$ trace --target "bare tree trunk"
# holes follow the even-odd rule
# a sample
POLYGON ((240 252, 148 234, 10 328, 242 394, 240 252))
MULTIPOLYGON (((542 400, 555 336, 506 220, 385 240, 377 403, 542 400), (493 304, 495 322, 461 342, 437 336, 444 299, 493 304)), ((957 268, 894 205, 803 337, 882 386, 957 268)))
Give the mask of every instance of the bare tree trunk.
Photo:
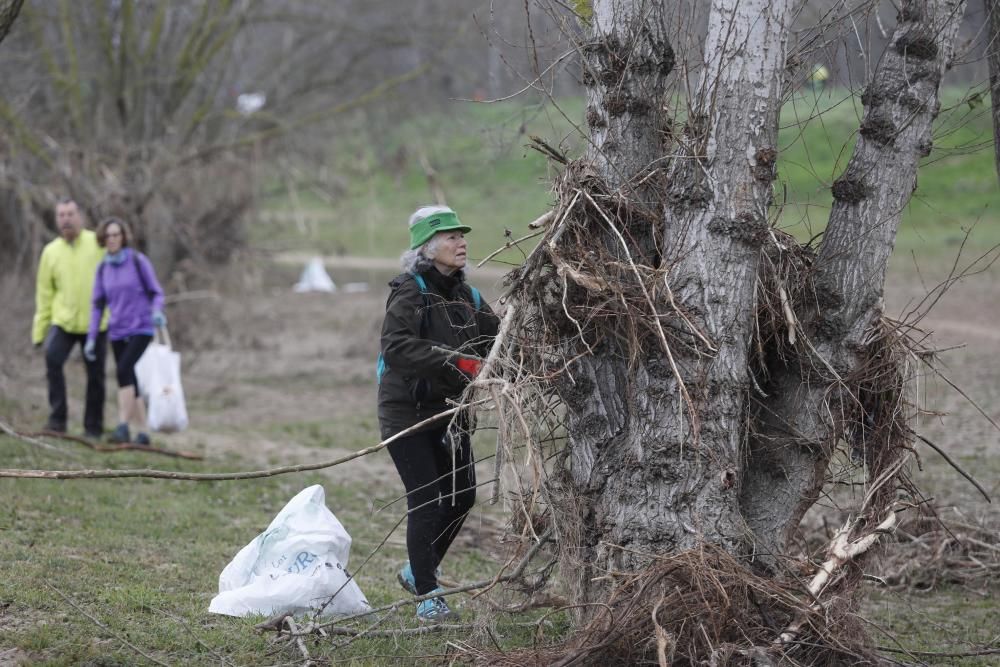
POLYGON ((667 76, 673 65, 662 1, 600 0, 594 3, 590 39, 584 48, 591 146, 576 196, 587 202, 580 224, 589 228, 585 235, 549 241, 549 255, 565 285, 562 309, 566 312, 571 363, 558 390, 566 406, 569 439, 559 519, 563 543, 578 566, 568 572, 578 601, 595 603, 605 598, 608 575, 639 570, 656 554, 674 553, 710 543, 774 569, 805 513, 821 492, 835 443, 868 407, 842 382, 866 360, 866 337, 881 315, 882 286, 900 215, 913 191, 919 160, 931 150, 931 124, 939 108, 937 93, 964 10, 964 0, 905 2, 889 48, 877 67, 863 100, 866 110, 853 158, 833 189, 834 201, 829 227, 814 264, 812 300, 796 303, 782 296, 788 324, 787 354, 761 349, 752 361, 761 259, 787 251, 768 227, 777 149, 778 115, 784 90, 786 41, 794 8, 792 0, 713 0, 699 84, 681 132, 664 115, 667 76), (606 317, 600 298, 622 300, 629 314, 588 340, 582 319, 606 317), (575 244, 585 246, 614 279, 587 279, 585 264, 570 262, 575 244), (564 299, 573 294, 589 293, 589 307, 571 316, 564 299))
POLYGON ((996 168, 998 179, 1000 179, 1000 0, 984 0, 984 4, 989 16, 989 20, 987 32, 987 57, 989 69, 990 91, 994 136, 994 144, 996 168))
POLYGON ((2 42, 11 29, 20 11, 23 4, 23 0, 0 0, 0 42, 2 42))
MULTIPOLYGON (((592 148, 587 157, 613 196, 608 199, 609 222, 598 242, 623 263, 659 268, 685 318, 664 318, 644 344, 611 337, 598 342, 593 355, 572 366, 573 382, 561 392, 569 408, 571 486, 580 511, 578 588, 584 600, 600 600, 604 584, 592 581, 607 571, 634 571, 648 561, 648 555, 692 548, 705 539, 737 553, 748 540, 738 501, 749 380, 746 359, 753 309, 753 287, 760 247, 767 234, 786 36, 790 19, 790 1, 714 0, 701 86, 682 139, 671 146, 669 124, 663 118, 665 79, 674 62, 664 27, 664 3, 623 0, 594 2, 593 31, 587 52, 588 111, 592 148), (671 172, 665 174, 666 153, 683 152, 671 172), (613 198, 622 198, 633 211, 624 214, 613 198)), ((671 296, 655 286, 646 292, 650 311, 668 312, 671 296)))
MULTIPOLYGON (((938 87, 953 54, 953 45, 965 7, 965 0, 933 0, 904 2, 891 43, 863 95, 865 111, 853 157, 833 188, 834 204, 815 266, 816 308, 801 323, 812 345, 803 355, 810 363, 772 363, 770 384, 764 388, 769 397, 758 402, 755 413, 758 426, 751 447, 750 463, 742 494, 743 509, 762 553, 780 555, 807 510, 818 498, 836 439, 844 436, 844 424, 861 420, 876 406, 862 405, 843 390, 842 381, 858 368, 864 357, 866 337, 882 313, 883 284, 901 213, 916 188, 916 176, 920 158, 930 153, 932 144, 931 125, 939 110, 938 87)), ((878 452, 864 451, 869 461, 878 452)))

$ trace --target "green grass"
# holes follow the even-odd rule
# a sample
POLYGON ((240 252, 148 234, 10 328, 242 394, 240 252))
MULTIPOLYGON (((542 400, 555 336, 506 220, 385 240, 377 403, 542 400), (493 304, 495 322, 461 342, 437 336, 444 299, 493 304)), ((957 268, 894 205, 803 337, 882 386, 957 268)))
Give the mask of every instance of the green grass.
MULTIPOLYGON (((930 593, 905 593, 875 590, 870 592, 863 609, 864 615, 890 634, 909 651, 923 651, 935 653, 963 653, 995 646, 997 631, 995 600, 954 586, 943 586, 930 593)), ((919 656, 924 662, 936 665, 953 665, 959 667, 972 667, 997 664, 997 655, 960 658, 947 658, 919 656)), ((899 645, 892 639, 873 627, 872 635, 877 645, 900 649, 899 645)), ((905 662, 911 662, 904 653, 893 656, 905 662)))
MULTIPOLYGON (((251 231, 254 242, 335 253, 388 257, 398 255, 407 243, 406 218, 417 206, 432 202, 431 192, 417 155, 422 150, 436 171, 449 202, 474 229, 470 238, 473 257, 481 257, 504 243, 504 228, 523 235, 526 224, 551 206, 552 167, 541 154, 527 147, 529 135, 538 135, 575 158, 585 145, 574 126, 582 117, 582 99, 566 99, 558 106, 526 106, 516 101, 487 105, 456 102, 445 111, 417 117, 374 137, 361 126, 331 149, 330 169, 343 177, 344 191, 330 204, 302 189, 299 195, 299 207, 315 225, 302 234, 291 220, 291 204, 285 190, 272 183, 264 205, 269 215, 279 219, 259 224, 251 231), (370 147, 379 145, 378 156, 370 147)), ((903 214, 896 254, 914 251, 952 253, 968 228, 982 221, 972 236, 973 247, 988 247, 1000 241, 1000 226, 994 224, 1000 199, 993 163, 988 107, 968 108, 959 91, 944 91, 945 106, 935 126, 935 150, 921 166, 916 194, 903 214)), ((780 225, 804 241, 822 230, 831 204, 830 186, 850 158, 862 108, 858 99, 844 99, 842 91, 832 90, 817 99, 811 93, 794 97, 783 109, 776 192, 784 204, 780 225)), ((518 253, 509 253, 504 259, 516 261, 518 253)))
MULTIPOLYGON (((417 118, 377 139, 380 154, 395 167, 379 167, 379 157, 369 147, 374 139, 359 131, 354 138, 338 142, 330 157, 334 170, 345 175, 346 191, 332 206, 305 189, 299 195, 300 205, 310 220, 316 219, 316 231, 301 235, 290 217, 291 201, 278 183, 274 196, 266 201, 267 212, 285 215, 276 223, 259 225, 252 230, 252 241, 286 247, 308 247, 326 252, 386 257, 398 255, 408 243, 406 220, 418 206, 434 203, 419 156, 421 149, 435 169, 450 205, 456 209, 463 221, 472 226, 476 248, 484 253, 504 243, 504 227, 523 235, 526 223, 548 210, 552 202, 548 179, 551 173, 545 157, 528 147, 529 135, 539 135, 555 145, 571 127, 552 107, 525 107, 521 104, 476 105, 455 103, 454 111, 417 118), (404 154, 402 162, 391 157, 404 154)), ((580 100, 572 100, 566 105, 572 118, 582 116, 580 100)))
MULTIPOLYGON (((354 570, 391 530, 401 514, 400 504, 383 513, 373 511, 396 495, 396 480, 382 487, 352 479, 349 467, 336 469, 336 478, 313 473, 242 482, 193 482, 150 480, 0 480, 0 496, 5 499, 0 521, 0 650, 19 648, 33 665, 133 665, 147 662, 122 643, 125 639, 161 661, 178 665, 220 665, 220 655, 232 664, 273 664, 302 661, 295 650, 276 649, 267 638, 252 631, 259 618, 237 619, 207 613, 208 603, 217 591, 218 575, 236 551, 262 531, 277 512, 294 494, 312 483, 324 484, 328 505, 346 525, 354 540, 351 565, 354 570), (85 612, 107 627, 101 628, 85 612)), ((334 652, 328 639, 309 646, 314 657, 328 656, 354 664, 385 664, 392 657, 441 653, 449 635, 433 635, 400 641, 370 639, 334 652)), ((394 580, 395 569, 405 557, 401 528, 357 575, 360 586, 374 606, 405 597, 394 580)), ((173 470, 212 471, 220 466, 134 453, 112 455, 82 452, 81 468, 150 467, 173 470)), ((448 574, 461 580, 473 580, 495 571, 497 565, 476 549, 462 548, 449 555, 448 574)), ((5 454, 4 467, 61 467, 66 466, 6 437, 0 437, 0 448, 5 454)), ((530 641, 528 635, 501 620, 496 631, 505 643, 530 641)), ((410 606, 391 625, 415 625, 410 606)), ((467 530, 477 532, 478 517, 473 516, 467 530)))
MULTIPOLYGON (((124 640, 166 664, 190 665, 249 664, 281 664, 302 662, 294 648, 281 648, 252 629, 261 617, 239 619, 209 614, 206 607, 217 588, 218 574, 239 548, 263 530, 283 504, 302 488, 320 482, 327 490, 327 502, 353 535, 352 568, 360 568, 363 560, 394 527, 399 511, 373 511, 393 499, 398 484, 376 485, 353 478, 347 466, 327 474, 307 473, 243 482, 195 482, 131 479, 61 481, 0 479, 0 496, 6 500, 0 515, 0 651, 18 648, 32 665, 124 665, 147 664, 124 640)), ((925 593, 893 593, 873 589, 861 612, 912 650, 962 651, 995 641, 995 604, 991 599, 950 586, 925 593)), ((420 656, 442 655, 449 641, 468 641, 466 634, 445 634, 401 639, 372 638, 335 650, 333 639, 308 640, 311 656, 354 665, 410 664, 420 656)), ((400 529, 357 574, 363 591, 375 606, 406 596, 396 586, 394 570, 405 557, 400 529)), ((81 468, 142 467, 206 472, 220 470, 220 466, 133 453, 111 455, 82 452, 81 468)), ((447 573, 458 580, 474 580, 497 571, 498 563, 486 550, 465 544, 448 555, 447 573)), ((500 616, 490 638, 477 638, 485 644, 495 640, 506 649, 532 645, 532 633, 514 623, 535 619, 542 611, 516 617, 500 616)), ((21 443, 0 436, 0 450, 5 451, 5 467, 59 467, 64 466, 21 443)), ((547 641, 558 637, 570 628, 565 614, 552 615, 545 633, 547 641)), ((384 627, 414 626, 411 608, 384 627)), ((328 424, 289 427, 300 437, 315 427, 320 441, 328 424)), ((991 664, 984 658, 929 662, 967 666, 991 664)), ((478 513, 464 530, 486 543, 477 527, 478 513)), ((872 633, 877 644, 896 646, 873 627, 872 633)), ((479 441, 481 455, 488 453, 488 432, 479 441)))

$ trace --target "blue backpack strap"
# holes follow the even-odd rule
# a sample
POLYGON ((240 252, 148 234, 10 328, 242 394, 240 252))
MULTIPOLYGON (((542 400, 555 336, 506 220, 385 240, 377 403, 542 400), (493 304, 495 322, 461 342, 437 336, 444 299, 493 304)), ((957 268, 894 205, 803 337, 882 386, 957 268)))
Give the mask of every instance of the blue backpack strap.
POLYGON ((417 285, 420 290, 422 295, 426 295, 428 288, 425 280, 420 274, 416 273, 410 273, 417 285))
POLYGON ((381 352, 380 352, 377 359, 376 373, 377 375, 377 383, 380 384, 382 378, 388 369, 383 356, 381 352))
POLYGON ((482 301, 480 291, 476 287, 470 286, 471 292, 474 300, 475 310, 479 311, 482 301))

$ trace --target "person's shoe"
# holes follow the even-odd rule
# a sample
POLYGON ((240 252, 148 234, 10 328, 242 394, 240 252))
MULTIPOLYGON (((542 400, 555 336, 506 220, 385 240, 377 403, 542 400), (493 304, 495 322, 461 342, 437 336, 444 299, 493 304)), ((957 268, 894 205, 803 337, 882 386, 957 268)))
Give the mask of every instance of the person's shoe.
MULTIPOLYGON (((443 597, 435 597, 419 602, 417 605, 416 617, 423 622, 440 622, 446 620, 459 620, 459 614, 451 610, 443 597)), ((444 590, 437 587, 432 593, 444 590)))
POLYGON ((415 585, 415 581, 409 561, 407 561, 397 574, 397 579, 403 589, 415 596, 417 593, 415 585))
POLYGON ((66 433, 67 429, 65 422, 56 422, 50 419, 44 424, 43 430, 58 433, 66 433))
POLYGON ((127 423, 120 423, 112 432, 109 436, 109 440, 114 443, 127 443, 131 441, 128 425, 127 423))
MULTIPOLYGON (((397 573, 397 579, 403 589, 412 594, 417 596, 415 581, 409 561, 407 561, 401 569, 397 573)), ((442 573, 440 567, 435 568, 435 578, 439 578, 442 573)))
POLYGON ((84 435, 85 438, 95 440, 100 440, 103 436, 103 431, 99 430, 93 431, 95 430, 85 430, 84 435))
POLYGON ((150 446, 151 442, 149 437, 147 433, 143 432, 139 432, 136 436, 134 440, 134 444, 145 446, 150 446))

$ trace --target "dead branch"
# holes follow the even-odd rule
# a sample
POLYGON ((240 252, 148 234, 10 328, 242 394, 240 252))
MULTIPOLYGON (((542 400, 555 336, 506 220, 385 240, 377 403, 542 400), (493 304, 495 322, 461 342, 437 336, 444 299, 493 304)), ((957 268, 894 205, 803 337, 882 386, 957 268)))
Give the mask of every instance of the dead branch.
MULTIPOLYGON (((836 571, 865 552, 873 545, 880 535, 892 531, 896 524, 896 514, 892 511, 887 518, 869 532, 852 540, 851 535, 858 527, 860 521, 850 521, 837 532, 828 549, 828 560, 824 562, 807 587, 807 592, 813 601, 809 608, 812 613, 821 610, 819 597, 836 571)), ((775 645, 785 645, 794 641, 806 620, 803 614, 785 628, 776 640, 775 645)))
POLYGON ((988 503, 992 502, 990 497, 986 490, 968 473, 958 464, 946 454, 943 450, 921 434, 915 434, 917 438, 933 449, 937 453, 953 468, 973 485, 982 495, 988 503))
POLYGON ((203 460, 203 456, 196 453, 166 449, 150 445, 141 445, 134 443, 124 443, 109 445, 98 444, 86 438, 52 431, 41 431, 30 433, 18 433, 27 437, 37 437, 41 436, 61 439, 81 444, 94 451, 103 452, 124 451, 128 450, 143 451, 164 455, 170 457, 192 460, 203 460))
POLYGON ((271 477, 286 474, 330 468, 381 450, 396 440, 439 420, 450 416, 467 407, 484 403, 489 399, 482 399, 461 406, 455 407, 433 416, 372 446, 335 459, 316 463, 280 467, 256 471, 229 473, 187 473, 152 469, 100 470, 42 470, 0 469, 0 478, 69 479, 155 478, 194 481, 228 481, 271 477))
POLYGON ((292 615, 288 615, 283 619, 290 632, 290 636, 297 646, 305 661, 302 667, 311 667, 314 663, 311 657, 294 619, 292 615))
POLYGON ((11 437, 15 439, 45 450, 50 451, 69 458, 80 459, 77 454, 70 452, 41 441, 30 435, 25 435, 20 433, 4 422, 0 420, 0 430, 11 437))

